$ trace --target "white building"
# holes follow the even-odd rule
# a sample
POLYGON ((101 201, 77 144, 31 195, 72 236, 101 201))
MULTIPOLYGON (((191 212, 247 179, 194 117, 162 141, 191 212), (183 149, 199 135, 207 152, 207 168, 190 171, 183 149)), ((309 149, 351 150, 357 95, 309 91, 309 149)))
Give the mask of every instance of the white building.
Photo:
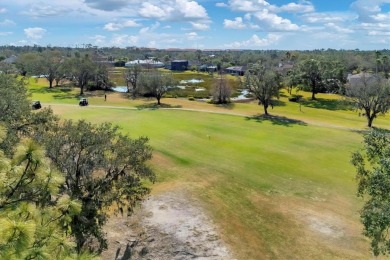
POLYGON ((137 65, 139 65, 145 67, 161 68, 165 66, 164 63, 150 59, 146 59, 148 60, 135 60, 127 62, 125 64, 126 67, 131 67, 137 65))

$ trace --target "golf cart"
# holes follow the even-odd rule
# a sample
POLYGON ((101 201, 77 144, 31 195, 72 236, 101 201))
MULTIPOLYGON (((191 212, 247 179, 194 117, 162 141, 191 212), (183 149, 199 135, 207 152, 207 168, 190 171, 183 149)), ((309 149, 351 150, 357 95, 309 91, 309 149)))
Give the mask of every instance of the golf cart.
POLYGON ((81 98, 79 104, 81 106, 87 106, 88 104, 88 100, 85 98, 81 98))
POLYGON ((40 101, 33 101, 32 104, 32 109, 40 109, 41 108, 41 104, 40 101))

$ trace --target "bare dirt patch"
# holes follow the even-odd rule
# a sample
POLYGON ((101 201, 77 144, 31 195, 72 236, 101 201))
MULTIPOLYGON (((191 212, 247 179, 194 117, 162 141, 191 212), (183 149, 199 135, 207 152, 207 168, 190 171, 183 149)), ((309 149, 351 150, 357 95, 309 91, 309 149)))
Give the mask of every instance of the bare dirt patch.
POLYGON ((103 259, 176 259, 208 259, 212 260, 227 259, 234 259, 226 246, 220 238, 213 224, 196 201, 188 196, 184 191, 178 190, 151 195, 131 217, 111 217, 106 227, 107 236, 109 243, 109 249, 102 254, 103 259))

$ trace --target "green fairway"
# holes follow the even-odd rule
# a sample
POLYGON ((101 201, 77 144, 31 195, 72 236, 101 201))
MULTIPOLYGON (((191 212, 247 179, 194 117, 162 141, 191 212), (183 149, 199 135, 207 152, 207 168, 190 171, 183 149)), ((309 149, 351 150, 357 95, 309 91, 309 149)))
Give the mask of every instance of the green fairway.
MULTIPOLYGON (((77 92, 71 91, 46 92, 41 85, 31 86, 33 98, 50 103, 55 113, 66 119, 85 119, 95 123, 108 121, 119 125, 123 131, 133 137, 148 136, 155 152, 152 164, 158 174, 158 183, 153 186, 159 189, 173 189, 178 185, 183 186, 203 201, 206 208, 218 227, 223 238, 230 246, 238 259, 262 259, 267 258, 290 259, 366 259, 370 257, 368 241, 362 237, 358 211, 362 203, 355 197, 356 187, 353 168, 349 163, 351 152, 361 147, 362 136, 355 130, 365 130, 365 120, 352 111, 345 110, 333 101, 340 97, 333 95, 318 95, 321 100, 303 103, 300 109, 297 103, 288 102, 287 97, 283 97, 271 112, 274 118, 253 117, 263 111, 256 103, 236 104, 229 108, 218 107, 205 103, 167 99, 162 101, 176 107, 203 111, 194 111, 159 109, 134 109, 141 104, 154 102, 142 100, 130 100, 117 95, 110 95, 107 103, 98 95, 91 95, 90 107, 69 106, 64 104, 75 104, 77 92)), ((373 123, 386 128, 388 118, 382 116, 373 123)))

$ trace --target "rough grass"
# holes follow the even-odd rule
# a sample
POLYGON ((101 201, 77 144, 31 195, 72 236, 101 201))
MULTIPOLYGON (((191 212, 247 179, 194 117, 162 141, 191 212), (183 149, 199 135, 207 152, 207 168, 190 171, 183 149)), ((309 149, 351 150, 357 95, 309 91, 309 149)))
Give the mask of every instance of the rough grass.
MULTIPOLYGON (((356 186, 353 169, 349 162, 351 152, 361 147, 361 135, 357 132, 365 129, 365 119, 358 116, 356 112, 339 108, 338 95, 318 95, 318 101, 309 101, 309 93, 303 93, 305 102, 301 105, 289 101, 284 95, 271 111, 272 117, 259 116, 261 109, 255 102, 235 104, 229 107, 214 106, 210 104, 179 99, 163 99, 164 107, 153 106, 155 100, 133 100, 117 93, 109 94, 107 103, 98 95, 90 95, 90 107, 63 106, 74 102, 73 97, 61 99, 57 97, 70 94, 66 91, 54 93, 32 85, 32 98, 50 101, 54 111, 64 118, 86 119, 96 123, 108 121, 121 125, 123 131, 133 137, 148 136, 155 152, 152 164, 158 174, 158 182, 155 186, 158 191, 186 185, 200 199, 216 223, 224 240, 229 244, 238 259, 366 259, 370 257, 368 241, 362 236, 358 212, 362 202, 355 197, 356 186), (193 111, 177 110, 186 109, 193 111)), ((388 117, 379 117, 373 123, 386 128, 388 117)))

